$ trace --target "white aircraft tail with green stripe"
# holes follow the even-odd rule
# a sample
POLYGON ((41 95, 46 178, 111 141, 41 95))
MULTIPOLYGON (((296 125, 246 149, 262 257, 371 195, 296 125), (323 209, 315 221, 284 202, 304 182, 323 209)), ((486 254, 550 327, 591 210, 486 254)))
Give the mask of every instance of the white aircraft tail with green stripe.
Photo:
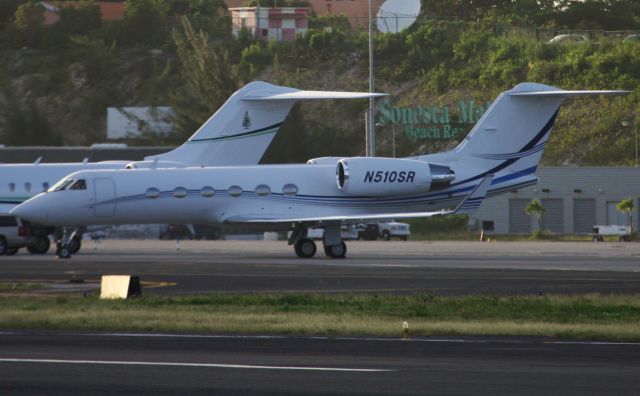
POLYGON ((190 165, 203 166, 214 166, 251 165, 259 162, 293 106, 298 100, 333 99, 356 99, 383 96, 382 94, 359 92, 306 91, 275 85, 260 81, 256 81, 248 84, 234 93, 184 144, 170 152, 145 158, 145 160, 153 160, 175 162, 184 162, 187 158, 190 165))

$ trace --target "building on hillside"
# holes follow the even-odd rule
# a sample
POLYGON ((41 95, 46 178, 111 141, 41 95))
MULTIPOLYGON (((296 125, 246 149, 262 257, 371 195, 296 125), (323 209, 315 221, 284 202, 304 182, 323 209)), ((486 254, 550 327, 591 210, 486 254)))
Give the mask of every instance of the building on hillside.
POLYGON ((533 198, 539 200, 546 210, 542 217, 542 228, 554 234, 591 234, 593 225, 627 225, 627 215, 616 210, 616 204, 623 199, 633 198, 635 208, 632 214, 634 229, 639 224, 640 186, 640 168, 636 167, 541 167, 536 171, 540 181, 535 185, 486 199, 480 208, 471 216, 470 223, 472 229, 481 230, 490 234, 529 234, 537 228, 537 218, 525 214, 525 208, 533 198))
MULTIPOLYGON (((39 3, 44 9, 45 25, 49 26, 57 23, 60 19, 59 13, 61 8, 70 7, 77 8, 84 3, 77 1, 42 1, 39 3)), ((125 3, 121 2, 97 1, 96 3, 100 9, 101 17, 102 21, 109 21, 122 20, 124 17, 124 7, 125 3)))
POLYGON ((279 41, 293 41, 297 35, 302 35, 306 34, 308 30, 309 8, 284 7, 278 8, 254 7, 229 8, 232 24, 232 28, 233 34, 237 36, 243 29, 247 29, 254 37, 268 41, 272 40, 279 41))
MULTIPOLYGON (((366 28, 368 23, 368 0, 309 0, 309 4, 313 12, 318 16, 335 15, 343 15, 348 18, 353 28, 366 28)), ((229 9, 242 7, 245 0, 225 0, 226 4, 229 9)), ((384 2, 384 0, 372 0, 373 14, 375 16, 379 8, 384 2)))
POLYGON ((173 133, 175 129, 171 121, 174 113, 171 107, 163 106, 157 107, 111 107, 107 108, 107 139, 113 139, 134 138, 142 136, 146 134, 153 134, 165 137, 173 133))

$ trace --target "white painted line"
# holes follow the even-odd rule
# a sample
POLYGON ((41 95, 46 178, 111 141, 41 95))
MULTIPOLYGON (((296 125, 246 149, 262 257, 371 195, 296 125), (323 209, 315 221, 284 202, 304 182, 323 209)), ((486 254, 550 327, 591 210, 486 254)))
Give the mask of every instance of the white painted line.
POLYGON ((383 369, 343 368, 323 367, 289 366, 275 366, 253 365, 228 364, 192 363, 170 362, 152 362, 130 361, 109 361, 87 360, 46 359, 0 358, 0 363, 38 363, 61 364, 79 364, 102 365, 118 365, 141 366, 158 366, 181 367, 218 368, 245 369, 278 370, 319 371, 356 372, 388 372, 397 370, 383 369))

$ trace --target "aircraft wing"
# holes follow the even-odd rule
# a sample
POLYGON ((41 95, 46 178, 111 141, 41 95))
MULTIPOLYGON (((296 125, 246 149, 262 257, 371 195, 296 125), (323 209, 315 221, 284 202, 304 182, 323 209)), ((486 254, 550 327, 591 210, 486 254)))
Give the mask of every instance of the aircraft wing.
POLYGON ((387 94, 381 93, 357 92, 322 91, 311 91, 299 90, 294 92, 254 94, 242 98, 243 101, 259 101, 298 100, 327 99, 352 99, 371 98, 387 96, 387 94))
POLYGON ((401 219, 430 217, 437 215, 460 214, 466 214, 473 213, 476 209, 480 207, 493 180, 494 175, 491 174, 486 176, 458 205, 455 209, 425 212, 402 212, 378 214, 365 214, 343 215, 329 216, 291 217, 292 218, 269 216, 232 216, 226 219, 225 222, 232 223, 305 223, 340 222, 356 223, 368 220, 401 219))

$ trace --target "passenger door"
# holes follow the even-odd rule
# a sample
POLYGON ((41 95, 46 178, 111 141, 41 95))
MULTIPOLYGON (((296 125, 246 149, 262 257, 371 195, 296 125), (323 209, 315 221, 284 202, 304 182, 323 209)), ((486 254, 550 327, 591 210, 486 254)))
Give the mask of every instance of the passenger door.
POLYGON ((113 180, 109 178, 98 178, 93 181, 94 185, 95 203, 94 209, 96 217, 110 217, 114 216, 116 207, 115 199, 116 195, 115 185, 113 180))

